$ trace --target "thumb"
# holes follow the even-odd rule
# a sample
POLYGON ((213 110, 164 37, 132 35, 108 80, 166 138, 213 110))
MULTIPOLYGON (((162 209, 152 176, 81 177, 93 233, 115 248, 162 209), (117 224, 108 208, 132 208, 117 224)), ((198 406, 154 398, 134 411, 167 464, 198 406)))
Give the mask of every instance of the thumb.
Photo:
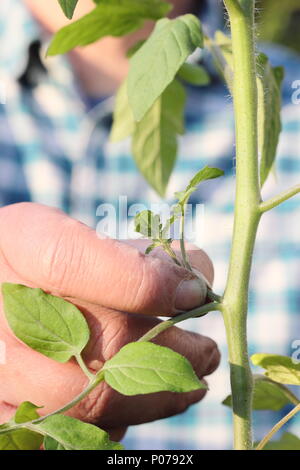
POLYGON ((0 247, 6 260, 13 269, 25 282, 64 297, 72 297, 123 311, 156 315, 172 315, 178 310, 186 310, 197 306, 205 301, 205 297, 197 279, 189 272, 164 259, 143 255, 137 248, 113 239, 99 239, 94 231, 59 211, 42 205, 27 203, 22 203, 5 207, 0 210, 0 222, 5 229, 0 231, 0 247))

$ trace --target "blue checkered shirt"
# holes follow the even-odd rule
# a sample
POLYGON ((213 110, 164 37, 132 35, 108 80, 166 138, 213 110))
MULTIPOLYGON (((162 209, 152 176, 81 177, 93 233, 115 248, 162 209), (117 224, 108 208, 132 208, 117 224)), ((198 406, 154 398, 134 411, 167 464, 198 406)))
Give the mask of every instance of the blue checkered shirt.
MULTIPOLYGON (((112 97, 91 104, 80 91, 66 59, 61 57, 48 59, 46 64, 47 72, 41 66, 38 72, 39 80, 32 87, 19 80, 26 68, 28 47, 42 33, 26 10, 21 0, 0 0, 0 76, 1 92, 0 119, 0 204, 4 205, 22 201, 33 201, 61 208, 72 216, 96 228, 101 218, 100 204, 114 204, 122 226, 126 212, 120 211, 119 196, 126 197, 128 206, 135 203, 152 204, 161 200, 146 183, 137 170, 130 152, 130 142, 111 143, 108 138, 111 125, 112 97)), ((196 242, 212 257, 215 267, 215 291, 221 293, 225 285, 232 229, 235 174, 232 102, 225 87, 214 80, 211 86, 204 88, 188 87, 188 104, 186 112, 186 133, 180 140, 178 160, 168 188, 167 199, 171 201, 174 191, 182 189, 196 171, 206 164, 222 168, 226 173, 221 181, 211 181, 198 190, 192 202, 204 204, 196 242)), ((300 338, 300 246, 299 195, 265 215, 259 230, 251 282, 249 328, 249 353, 264 352, 291 355, 293 341, 300 338)), ((191 320, 184 326, 215 338, 222 352, 222 364, 209 380, 210 391, 202 403, 193 406, 183 414, 172 418, 130 428, 124 443, 130 449, 225 449, 231 447, 231 413, 221 402, 230 391, 225 335, 221 315, 214 313, 200 320, 191 320)), ((300 105, 292 104, 292 82, 300 77, 300 57, 279 48, 271 52, 273 64, 287 67, 283 93, 283 130, 280 140, 276 173, 269 178, 264 190, 264 197, 273 195, 282 189, 300 182, 300 105)), ((254 413, 256 440, 275 423, 281 414, 262 411, 254 413)), ((299 431, 300 420, 295 418, 287 428, 292 432, 299 431)))

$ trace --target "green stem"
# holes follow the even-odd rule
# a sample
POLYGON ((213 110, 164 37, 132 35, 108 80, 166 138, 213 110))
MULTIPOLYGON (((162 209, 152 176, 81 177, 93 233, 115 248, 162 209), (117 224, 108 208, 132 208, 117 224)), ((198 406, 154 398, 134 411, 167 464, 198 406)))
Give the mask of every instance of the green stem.
POLYGON ((185 247, 185 240, 184 242, 185 236, 185 232, 184 228, 185 226, 185 211, 183 206, 181 211, 180 226, 180 246, 183 263, 185 268, 191 271, 193 271, 193 270, 189 262, 185 247))
POLYGON ((95 375, 94 376, 94 380, 90 382, 90 384, 77 396, 71 401, 67 404, 55 411, 32 422, 34 424, 38 424, 38 423, 43 421, 50 416, 63 413, 74 407, 77 404, 84 398, 93 390, 104 380, 104 372, 100 371, 95 375))
POLYGON ((164 250, 173 260, 178 266, 181 266, 181 264, 178 260, 176 254, 168 243, 163 243, 162 246, 164 250))
POLYGON ((0 429, 0 435, 3 434, 14 431, 18 429, 29 427, 26 425, 33 425, 38 424, 43 421, 47 418, 54 415, 63 413, 74 407, 77 404, 84 398, 104 380, 104 372, 100 371, 94 376, 94 380, 78 395, 71 401, 67 404, 51 413, 47 415, 41 417, 32 421, 27 422, 14 425, 9 428, 0 429))
POLYGON ((207 297, 210 301, 214 301, 220 303, 222 302, 222 297, 217 294, 209 287, 207 289, 207 297))
POLYGON ((297 194, 300 193, 300 185, 297 185, 287 190, 268 200, 261 203, 260 206, 260 211, 263 213, 272 209, 291 198, 292 197, 297 194))
POLYGON ((238 7, 235 0, 224 0, 230 19, 234 65, 233 95, 235 115, 236 137, 236 185, 235 208, 233 237, 228 277, 222 304, 229 351, 233 408, 234 432, 234 448, 243 450, 252 449, 252 402, 253 380, 249 362, 247 342, 247 317, 249 280, 253 253, 257 229, 260 218, 259 205, 261 200, 260 195, 258 172, 257 115, 257 96, 254 41, 253 35, 254 27, 254 2, 247 2, 248 8, 251 3, 253 7, 246 10, 238 7))
POLYGON ((178 323, 191 318, 200 317, 205 315, 209 312, 219 310, 221 309, 221 305, 217 303, 213 302, 187 312, 184 312, 170 319, 160 323, 154 327, 144 335, 137 341, 142 342, 150 341, 164 331, 178 323))
POLYGON ((84 373, 89 379, 92 382, 94 380, 95 376, 96 375, 91 372, 90 371, 83 360, 81 354, 79 354, 75 356, 75 357, 80 367, 84 373))
POLYGON ((300 403, 292 410, 274 426, 271 430, 261 441, 256 448, 256 450, 262 450, 265 446, 268 443, 275 433, 277 433, 282 427, 285 424, 296 414, 300 411, 300 403))

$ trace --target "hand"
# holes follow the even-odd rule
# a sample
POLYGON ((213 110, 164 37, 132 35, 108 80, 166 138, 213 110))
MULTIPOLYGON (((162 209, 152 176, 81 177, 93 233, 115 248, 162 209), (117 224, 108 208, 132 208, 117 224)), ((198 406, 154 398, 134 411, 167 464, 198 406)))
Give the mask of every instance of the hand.
MULTIPOLYGON (((63 297, 77 305, 84 314, 91 328, 91 340, 84 353, 85 359, 91 370, 97 370, 125 344, 135 340, 159 322, 157 315, 172 316, 178 309, 187 310, 197 306, 204 299, 199 297, 199 286, 191 274, 171 261, 157 250, 151 256, 145 256, 138 250, 145 246, 145 240, 125 243, 105 238, 100 240, 93 230, 58 211, 38 204, 23 203, 5 207, 0 210, 0 282, 20 283, 32 287, 39 287, 52 294, 63 297)), ((27 400, 44 407, 39 412, 46 414, 64 405, 81 392, 88 381, 75 361, 60 364, 32 350, 15 338, 7 324, 1 308, 0 315, 0 340, 6 343, 6 363, 0 366, 0 418, 3 423, 9 419, 21 402, 27 400)), ((111 432, 113 438, 120 438, 128 425, 146 422, 183 412, 189 405, 203 399, 204 390, 182 394, 164 392, 144 396, 124 397, 102 383, 85 399, 67 413, 88 422, 94 423, 111 432)), ((215 343, 211 339, 174 327, 159 335, 157 343, 171 348, 187 357, 200 378, 213 372, 219 363, 219 353, 215 343)), ((190 261, 211 283, 213 276, 211 261, 203 251, 194 249, 190 253, 190 261)))

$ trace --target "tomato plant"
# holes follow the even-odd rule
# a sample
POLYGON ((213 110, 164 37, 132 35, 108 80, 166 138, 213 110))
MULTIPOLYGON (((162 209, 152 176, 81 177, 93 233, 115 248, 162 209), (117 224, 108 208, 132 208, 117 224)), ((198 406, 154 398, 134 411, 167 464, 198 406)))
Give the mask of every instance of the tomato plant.
MULTIPOLYGON (((288 403, 294 405, 293 410, 274 427, 255 448, 300 448, 300 439, 287 433, 277 442, 269 442, 277 430, 300 410, 300 400, 286 385, 300 385, 300 364, 295 364, 291 358, 267 354, 254 354, 252 363, 265 369, 265 375, 254 376, 251 371, 247 345, 247 323, 249 279, 257 229, 263 214, 300 192, 300 184, 268 200, 262 201, 261 190, 275 162, 277 144, 281 128, 280 118, 282 67, 273 68, 264 54, 258 54, 254 31, 254 0, 224 0, 230 23, 230 37, 218 31, 214 37, 206 36, 197 17, 189 13, 173 19, 166 18, 171 6, 162 0, 95 0, 95 8, 90 13, 60 30, 54 37, 48 49, 48 55, 63 54, 78 46, 85 46, 105 36, 122 36, 139 29, 146 18, 155 21, 156 25, 148 39, 141 41, 128 51, 130 62, 129 74, 117 93, 111 139, 116 141, 131 136, 133 156, 140 171, 151 186, 163 197, 176 159, 177 136, 184 132, 185 81, 198 85, 205 85, 209 79, 207 71, 186 61, 197 48, 207 48, 233 97, 236 133, 236 190, 231 255, 226 287, 222 295, 215 294, 204 278, 200 278, 200 287, 208 303, 189 312, 184 312, 158 325, 134 343, 127 344, 95 374, 91 373, 83 361, 81 354, 89 339, 89 330, 85 319, 77 308, 64 300, 48 295, 41 290, 7 283, 2 286, 5 312, 9 325, 17 337, 32 348, 61 363, 75 358, 89 379, 88 387, 71 402, 47 416, 39 417, 37 406, 28 402, 22 403, 11 422, 0 426, 0 448, 38 449, 43 441, 45 449, 122 449, 120 444, 110 441, 107 434, 95 426, 78 421, 62 414, 81 400, 103 380, 123 395, 145 394, 166 390, 180 393, 206 387, 198 380, 188 360, 171 350, 151 343, 152 339, 166 329, 188 318, 203 316, 216 309, 223 315, 228 342, 232 394, 224 400, 224 404, 233 408, 234 449, 253 449, 251 409, 279 410, 288 403)), ((152 241, 146 253, 159 246, 178 264, 192 271, 184 244, 185 207, 190 196, 202 181, 222 176, 222 171, 216 168, 205 167, 195 175, 185 190, 176 193, 177 202, 168 221, 164 225, 158 215, 148 211, 141 212, 135 219, 136 231, 152 241), (181 254, 180 260, 172 250, 171 225, 180 220, 181 254)), ((79 0, 58 0, 67 17, 71 18, 79 0)))

